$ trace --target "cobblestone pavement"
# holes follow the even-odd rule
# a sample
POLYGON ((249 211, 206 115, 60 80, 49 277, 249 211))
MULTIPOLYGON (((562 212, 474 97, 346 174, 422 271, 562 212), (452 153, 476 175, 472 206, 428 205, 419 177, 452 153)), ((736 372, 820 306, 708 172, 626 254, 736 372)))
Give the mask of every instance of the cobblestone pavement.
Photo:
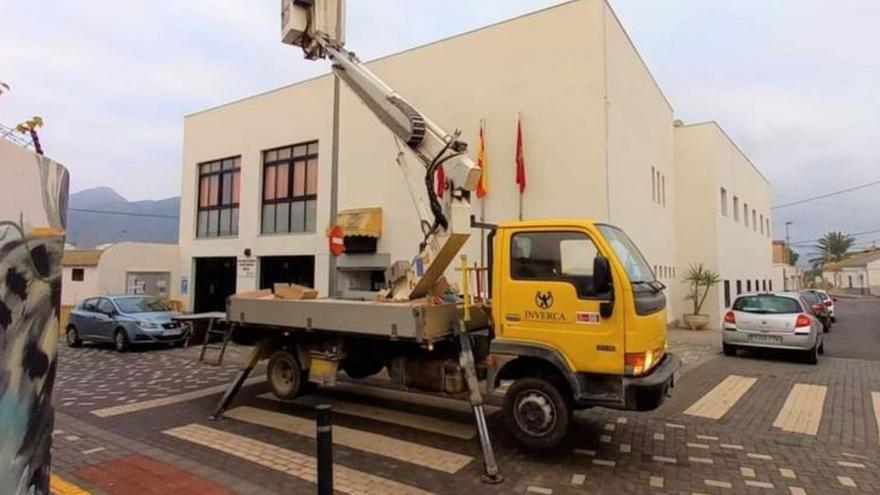
POLYGON ((126 477, 141 463, 151 468, 155 493, 175 493, 181 485, 246 494, 312 493, 314 474, 313 405, 323 402, 333 403, 337 492, 357 494, 414 493, 526 493, 549 494, 604 493, 758 493, 817 494, 880 493, 878 416, 880 408, 880 362, 825 357, 817 367, 799 363, 790 356, 749 354, 734 358, 719 356, 706 336, 669 337, 674 353, 686 338, 707 340, 688 343, 694 350, 686 361, 688 369, 672 396, 657 412, 635 413, 597 409, 576 413, 576 432, 570 448, 552 454, 519 450, 503 431, 497 409, 491 408, 489 421, 505 482, 497 487, 480 484, 481 456, 465 403, 349 384, 286 404, 273 399, 259 380, 246 387, 223 422, 206 420, 221 392, 193 397, 190 378, 206 380, 200 387, 222 385, 235 372, 235 357, 220 369, 195 365, 194 349, 160 350, 119 355, 106 348, 65 349, 61 356, 58 393, 61 398, 55 440, 55 471, 93 493, 124 494, 115 480, 97 475, 127 465, 126 477), (124 402, 114 397, 136 397, 145 384, 158 378, 166 381, 154 383, 148 394, 132 404, 147 404, 107 416, 94 413, 124 402), (91 373, 90 387, 71 377, 91 373), (131 369, 138 369, 142 383, 125 377, 131 369), (102 393, 94 393, 102 383, 109 386, 102 393))

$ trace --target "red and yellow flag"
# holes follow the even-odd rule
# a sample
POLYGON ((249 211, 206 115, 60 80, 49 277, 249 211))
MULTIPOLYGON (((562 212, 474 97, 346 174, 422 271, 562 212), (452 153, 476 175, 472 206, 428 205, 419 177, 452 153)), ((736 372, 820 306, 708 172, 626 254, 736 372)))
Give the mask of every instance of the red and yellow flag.
POLYGON ((488 171, 486 157, 485 134, 485 129, 484 121, 480 120, 479 136, 479 140, 477 164, 481 171, 481 175, 476 192, 477 198, 484 198, 488 193, 488 171))

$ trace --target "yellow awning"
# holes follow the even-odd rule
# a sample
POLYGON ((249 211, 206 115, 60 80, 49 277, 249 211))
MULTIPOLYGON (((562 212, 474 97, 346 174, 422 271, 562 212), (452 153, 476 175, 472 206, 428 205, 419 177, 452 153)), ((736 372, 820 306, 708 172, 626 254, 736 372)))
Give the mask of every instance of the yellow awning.
POLYGON ((377 238, 381 238, 382 226, 382 207, 367 207, 354 209, 344 210, 338 213, 336 224, 342 227, 344 236, 359 236, 377 238))

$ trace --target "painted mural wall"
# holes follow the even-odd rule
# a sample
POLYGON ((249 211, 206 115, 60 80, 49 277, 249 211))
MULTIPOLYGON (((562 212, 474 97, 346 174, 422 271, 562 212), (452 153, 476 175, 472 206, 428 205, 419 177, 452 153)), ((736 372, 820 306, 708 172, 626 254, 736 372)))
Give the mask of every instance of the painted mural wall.
POLYGON ((0 138, 0 495, 41 495, 49 493, 50 456, 54 414, 52 403, 53 384, 55 380, 61 286, 61 260, 64 242, 68 192, 68 174, 65 168, 53 161, 0 138))

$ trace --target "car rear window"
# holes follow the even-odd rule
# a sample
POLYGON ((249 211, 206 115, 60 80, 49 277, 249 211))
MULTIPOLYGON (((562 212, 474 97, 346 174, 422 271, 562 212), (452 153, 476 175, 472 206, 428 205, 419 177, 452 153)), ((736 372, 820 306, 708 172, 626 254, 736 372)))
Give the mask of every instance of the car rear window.
POLYGON ((807 291, 807 292, 800 293, 804 299, 811 304, 819 303, 823 302, 821 298, 816 292, 807 291))
POLYGON ((770 314, 784 314, 801 313, 801 307, 797 300, 787 297, 771 295, 756 295, 754 296, 747 296, 738 298, 733 305, 733 310, 738 311, 751 313, 770 314))

